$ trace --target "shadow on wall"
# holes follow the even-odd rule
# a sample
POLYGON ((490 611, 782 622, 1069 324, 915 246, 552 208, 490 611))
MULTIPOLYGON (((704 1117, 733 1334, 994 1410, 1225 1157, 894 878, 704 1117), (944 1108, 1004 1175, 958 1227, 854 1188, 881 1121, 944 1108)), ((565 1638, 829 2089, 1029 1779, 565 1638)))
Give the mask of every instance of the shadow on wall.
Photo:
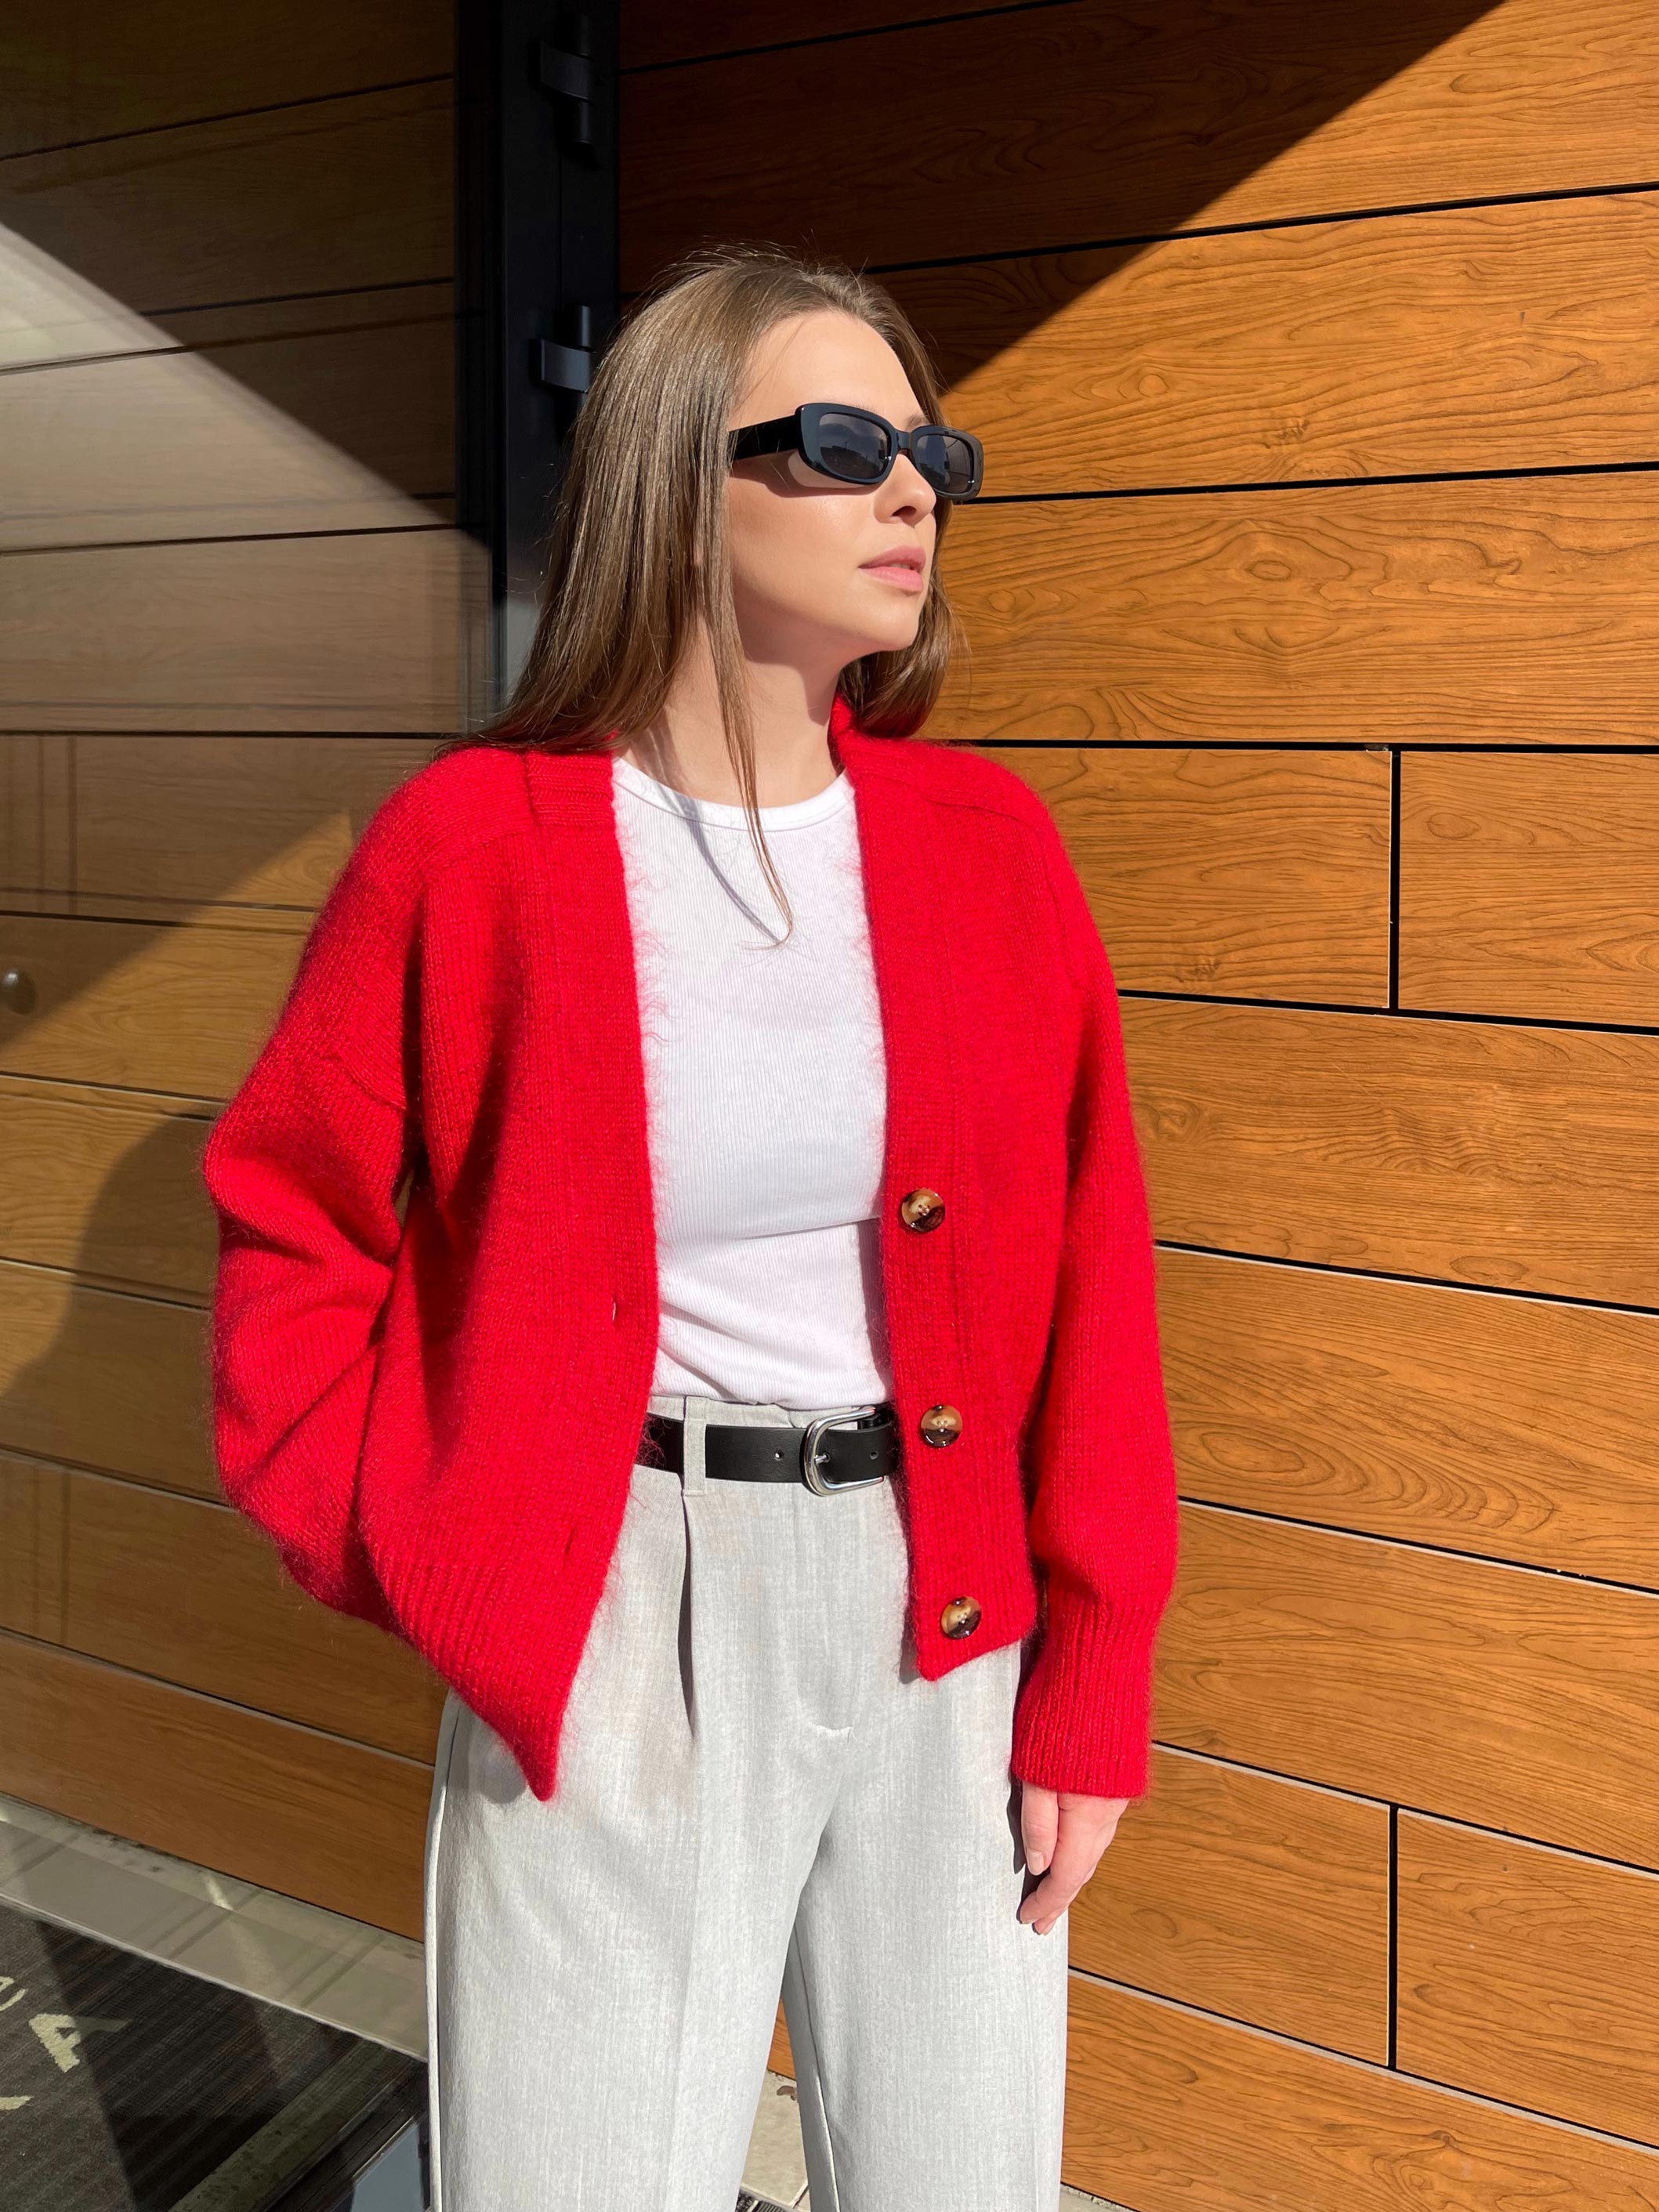
MULTIPOLYGON (((1580 53, 1540 1, 1407 0, 1385 9, 1314 7, 1301 0, 1066 1, 806 40, 803 10, 793 12, 788 46, 684 59, 685 45, 713 40, 707 20, 653 0, 624 11, 623 282, 631 290, 697 238, 755 233, 884 270, 1146 240, 1185 229, 1392 206, 1419 199, 1430 168, 1436 200, 1536 190, 1549 108, 1605 58, 1580 53), (1525 73, 1503 60, 1524 48, 1525 73), (1539 112, 1518 112, 1517 90, 1539 112)), ((1040 280, 992 302, 985 319, 938 331, 954 382, 1056 305, 1040 280)))

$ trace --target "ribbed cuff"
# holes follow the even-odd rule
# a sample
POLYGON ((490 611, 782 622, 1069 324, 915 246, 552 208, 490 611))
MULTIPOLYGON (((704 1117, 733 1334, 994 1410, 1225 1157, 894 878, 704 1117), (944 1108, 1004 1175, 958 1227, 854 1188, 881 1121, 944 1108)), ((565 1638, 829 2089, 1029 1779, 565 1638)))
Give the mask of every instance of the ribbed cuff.
POLYGON ((1156 1613, 1111 1618, 1094 1608, 1060 1608, 1050 1589, 1048 1618, 1042 1643, 1016 1705, 1010 1765, 1016 1778, 1054 1790, 1114 1798, 1138 1797, 1148 1790, 1152 1651, 1158 1617, 1156 1613))

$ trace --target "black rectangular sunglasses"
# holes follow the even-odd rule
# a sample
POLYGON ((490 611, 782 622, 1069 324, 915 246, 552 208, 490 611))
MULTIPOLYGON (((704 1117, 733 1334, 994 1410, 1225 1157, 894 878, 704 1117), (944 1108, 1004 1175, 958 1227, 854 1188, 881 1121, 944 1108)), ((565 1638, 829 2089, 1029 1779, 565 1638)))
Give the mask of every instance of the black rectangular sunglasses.
POLYGON ((972 499, 980 493, 983 471, 983 447, 972 434, 932 423, 903 432, 872 410, 832 403, 805 403, 789 414, 731 432, 731 459, 787 452, 796 452, 814 471, 841 482, 868 488, 885 481, 900 452, 908 453, 918 471, 939 495, 956 501, 972 499))

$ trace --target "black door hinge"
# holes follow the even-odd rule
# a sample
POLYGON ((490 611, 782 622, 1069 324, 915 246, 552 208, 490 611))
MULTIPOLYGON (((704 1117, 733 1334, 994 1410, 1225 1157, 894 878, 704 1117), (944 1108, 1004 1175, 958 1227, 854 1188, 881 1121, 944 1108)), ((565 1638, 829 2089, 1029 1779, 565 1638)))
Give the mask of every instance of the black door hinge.
POLYGON ((592 160, 594 154, 593 64, 587 46, 586 19, 578 19, 571 44, 562 47, 541 40, 535 44, 534 81, 555 102, 560 144, 564 152, 592 160))
POLYGON ((576 303, 562 310, 559 320, 567 335, 564 340, 541 338, 532 341, 532 372, 537 381, 552 389, 580 394, 586 391, 591 374, 592 354, 593 313, 588 303, 576 303))

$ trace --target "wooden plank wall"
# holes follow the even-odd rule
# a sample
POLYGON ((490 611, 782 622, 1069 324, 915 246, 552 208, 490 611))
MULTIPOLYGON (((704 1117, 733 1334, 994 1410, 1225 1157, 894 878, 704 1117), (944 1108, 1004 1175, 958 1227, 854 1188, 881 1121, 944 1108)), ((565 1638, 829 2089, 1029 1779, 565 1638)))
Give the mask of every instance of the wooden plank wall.
POLYGON ((479 579, 453 518, 452 13, 447 0, 363 0, 332 12, 284 0, 252 0, 229 13, 169 0, 125 15, 80 0, 22 0, 0 37, 0 216, 6 239, 0 397, 0 1789, 240 1876, 418 1936, 421 1852, 441 1685, 403 1644, 318 1607, 286 1581, 264 1540, 219 1499, 207 1435, 204 1325, 215 1226, 197 1175, 202 1139, 274 1017, 311 920, 371 810, 468 711, 479 579))
POLYGON ((946 560, 973 654, 933 730, 994 752, 1045 795, 1077 857, 1117 969, 1158 1235, 1166 1357, 1185 1499, 1183 1569, 1160 1652, 1154 1779, 1074 1910, 1066 2179, 1141 2212, 1637 2211, 1659 2205, 1659 329, 1651 307, 1659 266, 1659 20, 1645 0, 1401 0, 1387 9, 1310 9, 1300 0, 1087 0, 985 9, 924 0, 748 0, 712 14, 635 0, 625 9, 624 263, 631 287, 699 237, 770 236, 883 270, 943 354, 957 416, 987 440, 992 498, 956 518, 946 560))

